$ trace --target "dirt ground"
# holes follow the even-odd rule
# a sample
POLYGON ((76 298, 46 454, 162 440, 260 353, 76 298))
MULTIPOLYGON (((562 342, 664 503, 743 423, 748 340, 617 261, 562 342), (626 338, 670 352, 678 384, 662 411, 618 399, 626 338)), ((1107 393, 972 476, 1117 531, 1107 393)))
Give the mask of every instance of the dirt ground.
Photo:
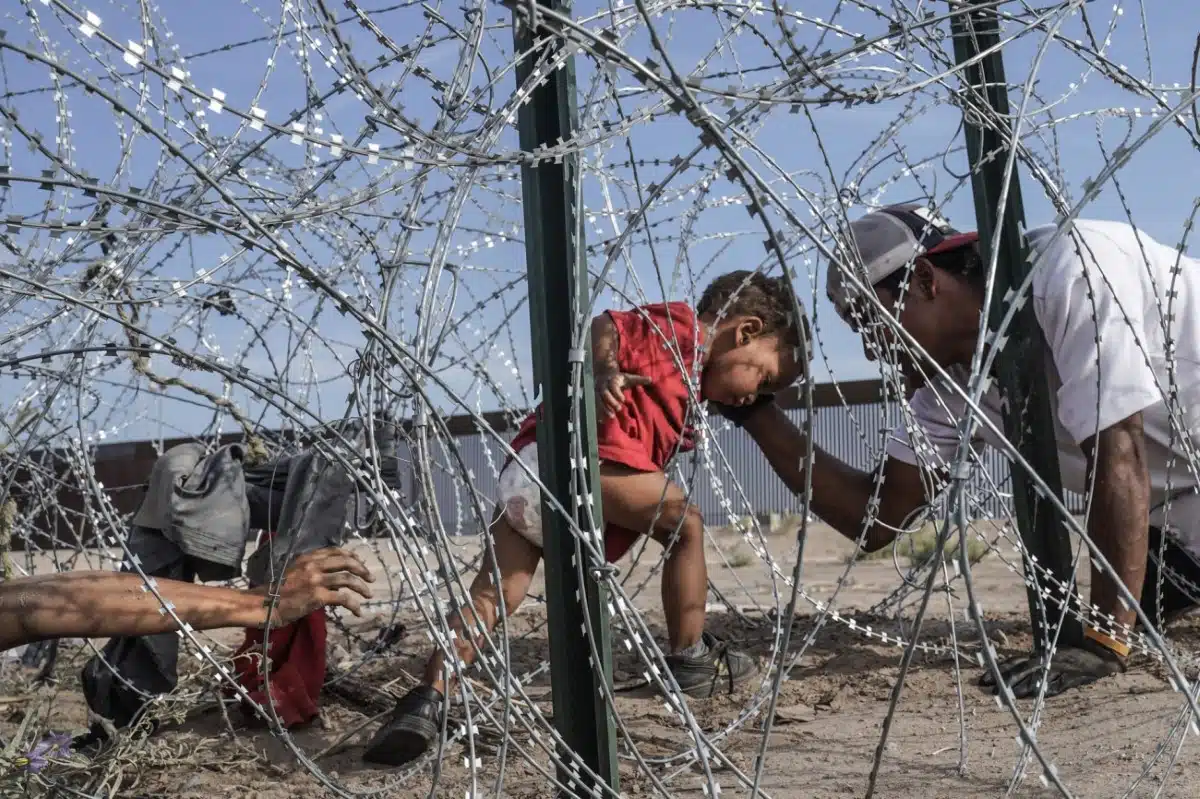
MULTIPOLYGON (((780 688, 760 794, 777 798, 864 796, 902 649, 861 634, 867 624, 876 633, 909 634, 919 592, 886 614, 865 615, 901 583, 897 567, 890 558, 856 562, 838 597, 839 621, 830 620, 780 688)), ((972 623, 964 623, 965 589, 959 581, 952 596, 940 592, 930 604, 921 640, 934 650, 918 654, 908 675, 874 792, 877 797, 992 797, 1004 795, 1020 753, 1014 718, 973 683, 982 671, 973 661, 978 637, 972 623), (960 715, 953 656, 936 648, 951 640, 950 613, 964 655, 960 715), (963 729, 966 741, 964 768, 959 772, 963 729)), ((507 758, 498 758, 502 734, 483 719, 474 741, 479 765, 473 782, 462 741, 450 745, 436 770, 431 759, 408 775, 363 765, 362 746, 391 700, 408 689, 428 650, 420 617, 411 612, 401 616, 409 632, 384 656, 372 658, 324 694, 322 716, 313 726, 290 733, 290 743, 345 791, 391 797, 446 796, 552 797, 545 775, 550 760, 525 730, 509 735, 507 758)), ((1128 796, 1200 797, 1196 747, 1168 737, 1184 706, 1183 696, 1173 691, 1162 667, 1143 655, 1127 673, 1048 701, 1036 737, 1072 796, 1123 796, 1145 768, 1150 772, 1128 796), (1152 764, 1157 748, 1166 744, 1166 755, 1152 764), (1164 764, 1178 754, 1169 773, 1164 764)), ((181 656, 192 706, 126 757, 114 797, 186 797, 233 795, 250 799, 280 799, 334 795, 297 758, 286 743, 246 724, 238 712, 226 716, 203 690, 212 680, 189 656, 181 656)), ((619 745, 628 756, 630 740, 649 763, 648 772, 623 756, 621 790, 629 797, 661 795, 650 775, 664 783, 670 796, 703 797, 705 781, 698 766, 670 758, 691 747, 682 722, 657 698, 635 688, 643 665, 620 644, 623 632, 614 626, 616 706, 629 734, 619 745)), ((776 628, 764 611, 783 605, 787 593, 775 599, 770 571, 735 535, 722 532, 710 544, 710 574, 716 587, 740 612, 721 611, 715 596, 709 626, 768 659, 776 628)), ((87 721, 77 676, 88 651, 78 644, 63 648, 51 684, 31 689, 11 661, 0 672, 0 736, 10 736, 23 716, 36 710, 45 730, 81 732, 87 721)), ((1023 585, 994 552, 971 571, 1002 655, 1017 654, 1030 644, 1023 585)), ((511 661, 533 675, 525 688, 548 720, 552 714, 548 675, 536 665, 547 659, 544 604, 530 602, 511 623, 511 661)), ((812 600, 828 602, 846 570, 849 546, 823 525, 811 525, 802 586, 812 600)), ((748 795, 732 768, 751 774, 762 738, 760 714, 721 738, 719 746, 732 762, 715 770, 723 797, 748 795)), ((764 691, 759 683, 734 696, 690 703, 697 722, 707 735, 721 733, 764 691)), ((657 575, 648 575, 656 553, 628 574, 629 587, 646 582, 634 602, 658 636, 662 634, 657 575)), ((351 637, 331 630, 331 670, 360 661, 361 642, 373 640, 382 621, 357 622, 351 637)), ((1200 649, 1200 620, 1184 620, 1170 630, 1170 642, 1186 658, 1200 649)), ((794 564, 795 529, 784 527, 769 538, 769 550, 783 573, 794 564)), ((813 604, 805 600, 799 604, 790 649, 797 652, 812 627, 813 604)), ((1015 795, 1052 795, 1035 760, 1015 795)), ((239 642, 236 630, 213 635, 218 653, 239 642)), ((395 556, 366 553, 374 569, 393 568, 395 556)), ((463 559, 478 551, 473 540, 455 540, 463 559)), ((82 788, 83 770, 70 780, 82 788)), ((543 593, 540 574, 533 593, 543 593)), ((1022 707, 1027 722, 1032 702, 1022 707)))

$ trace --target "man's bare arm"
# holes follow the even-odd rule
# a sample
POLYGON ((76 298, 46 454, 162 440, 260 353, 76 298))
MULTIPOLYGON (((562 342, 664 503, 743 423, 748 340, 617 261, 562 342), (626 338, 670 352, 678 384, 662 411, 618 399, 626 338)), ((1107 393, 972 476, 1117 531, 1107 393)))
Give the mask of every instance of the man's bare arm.
MULTIPOLYGON (((848 539, 857 540, 862 532, 870 499, 874 494, 877 475, 850 467, 822 450, 813 448, 811 509, 848 539)), ((754 414, 742 426, 753 438, 776 473, 793 492, 801 493, 805 486, 804 460, 807 450, 805 435, 780 408, 771 403, 754 414)), ((880 490, 878 512, 867 532, 864 547, 868 552, 880 549, 895 539, 897 529, 926 501, 920 468, 889 457, 883 468, 883 483, 880 490)))
MULTIPOLYGON (((1141 598, 1148 554, 1148 538, 1150 499, 1150 480, 1145 455, 1142 415, 1137 413, 1115 424, 1080 445, 1088 461, 1089 475, 1094 475, 1095 484, 1087 528, 1089 536, 1137 601, 1141 598)), ((1116 585, 1111 577, 1092 566, 1091 602, 1103 616, 1111 614, 1119 624, 1132 625, 1136 618, 1136 610, 1123 608, 1116 585)))
MULTIPOLYGON (((139 636, 178 630, 177 624, 137 574, 102 571, 78 571, 28 577, 0 582, 0 651, 25 643, 53 638, 139 636)), ((271 620, 274 625, 286 625, 325 605, 340 605, 359 615, 361 597, 371 596, 366 582, 374 579, 355 555, 336 549, 325 549, 300 556, 286 573, 271 620)), ((173 607, 180 620, 199 630, 227 627, 263 627, 267 622, 268 587, 243 590, 156 578, 156 589, 173 607)))

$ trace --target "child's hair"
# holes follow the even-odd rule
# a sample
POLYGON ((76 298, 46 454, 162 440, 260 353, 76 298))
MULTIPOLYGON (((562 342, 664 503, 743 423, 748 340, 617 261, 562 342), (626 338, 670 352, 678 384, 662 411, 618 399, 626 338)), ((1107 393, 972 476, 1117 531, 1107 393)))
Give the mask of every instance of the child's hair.
POLYGON ((792 288, 786 277, 769 278, 758 272, 742 270, 728 273, 717 278, 706 288, 695 309, 699 315, 720 313, 724 316, 744 315, 758 317, 764 324, 763 335, 777 334, 790 346, 800 346, 799 330, 793 310, 792 288))

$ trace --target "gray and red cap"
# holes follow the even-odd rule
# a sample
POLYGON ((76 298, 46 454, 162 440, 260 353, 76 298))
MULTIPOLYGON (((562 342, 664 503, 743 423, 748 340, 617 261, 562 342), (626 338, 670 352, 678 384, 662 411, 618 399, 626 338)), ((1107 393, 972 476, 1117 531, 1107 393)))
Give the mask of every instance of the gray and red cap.
MULTIPOLYGON (((918 257, 950 251, 978 241, 978 232, 959 232, 923 205, 907 204, 885 207, 871 212, 850 223, 850 232, 862 261, 863 271, 858 273, 859 279, 872 287, 912 263, 918 257)), ((839 250, 844 262, 830 261, 826 284, 827 294, 841 318, 848 320, 851 304, 858 289, 845 279, 845 270, 855 269, 851 251, 844 243, 839 250)))

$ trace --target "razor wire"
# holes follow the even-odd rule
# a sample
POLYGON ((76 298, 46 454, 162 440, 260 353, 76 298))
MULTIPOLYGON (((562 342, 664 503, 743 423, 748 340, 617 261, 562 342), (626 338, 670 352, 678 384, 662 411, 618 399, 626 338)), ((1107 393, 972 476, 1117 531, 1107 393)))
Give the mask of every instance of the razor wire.
MULTIPOLYGON (((113 442, 243 435, 256 459, 312 448, 361 472, 376 512, 350 535, 389 594, 371 603, 382 629, 361 629, 336 615, 328 686, 368 683, 376 705, 413 680, 396 669, 397 648, 452 647, 447 619, 479 565, 511 430, 536 402, 529 352, 520 168, 578 156, 593 311, 674 299, 694 304, 712 277, 741 267, 790 278, 813 324, 813 383, 863 377, 856 339, 825 302, 823 271, 848 220, 882 204, 917 200, 973 228, 961 118, 1018 131, 1016 155, 1029 206, 1050 221, 1103 211, 1138 225, 1149 190, 1128 165, 1135 156, 1188 165, 1200 140, 1192 50, 1154 47, 1156 10, 1137 3, 997 3, 1016 119, 995 120, 965 92, 949 46, 951 21, 963 4, 672 0, 576 4, 570 18, 534 4, 283 1, 175 5, 24 0, 0 16, 0 267, 5 325, 0 340, 5 436, 0 475, 20 513, 12 520, 6 575, 116 566, 132 559, 124 539, 129 523, 96 473, 95 454, 113 442), (579 78, 577 134, 553 147, 522 153, 515 120, 535 84, 569 54, 579 78), (359 452, 336 421, 410 419, 401 436, 404 488, 385 486, 374 447, 359 452), (514 18, 561 45, 517 86, 514 18), (450 429, 450 418, 470 418, 471 430, 450 429), (399 645, 384 635, 409 628, 399 645)), ((772 694, 830 629, 953 661, 955 681, 996 655, 971 578, 970 544, 1048 593, 1065 589, 1027 554, 1012 522, 975 526, 976 510, 1008 489, 966 449, 959 460, 976 477, 938 495, 919 522, 949 525, 962 557, 894 558, 897 586, 866 617, 842 603, 861 561, 849 558, 828 597, 807 589, 794 558, 772 553, 754 498, 727 449, 729 425, 698 412, 697 451, 675 461, 671 477, 721 510, 707 524, 732 527, 753 558, 747 569, 715 547, 732 587, 714 588, 712 607, 762 636, 768 668, 719 724, 700 723, 700 704, 671 690, 651 617, 663 554, 642 542, 627 562, 607 570, 593 531, 574 525, 583 555, 612 592, 613 648, 665 704, 670 746, 649 746, 629 727, 618 692, 607 695, 617 722, 625 795, 667 795, 684 790, 787 796, 760 784, 781 755, 770 746, 772 694), (914 607, 944 593, 950 638, 913 635, 914 607), (734 740, 756 751, 751 765, 727 752, 734 740)), ((463 690, 434 754, 393 773, 334 771, 281 725, 270 706, 253 709, 307 775, 334 795, 505 795, 531 779, 544 796, 564 758, 544 694, 546 631, 539 595, 491 634, 475 667, 457 674, 463 690)), ((229 672, 229 641, 184 629, 182 648, 197 664, 147 715, 181 719, 201 706, 255 705, 229 672)), ((54 757, 46 768, 8 772, 28 790, 102 797, 135 779, 140 752, 131 733, 114 755, 54 757)), ((1058 768, 1036 734, 1053 704, 999 698, 1018 739, 1009 790, 1017 790, 1035 758, 1045 782, 1070 795, 1074 775, 1058 768)), ((1152 628, 1109 632, 1170 669, 1177 690, 1195 695, 1196 655, 1152 628)), ((844 410, 871 468, 880 466, 889 424, 899 417, 921 436, 902 402, 886 399, 875 412, 844 410)), ((887 315, 873 315, 878 374, 901 395, 891 362, 900 353, 937 372, 887 315)), ((1195 705, 1182 700, 1130 792, 1186 738, 1195 705)), ((1190 195, 1158 229, 1188 247, 1197 203, 1190 195)), ((60 722, 50 714, 19 729, 26 750, 60 722)), ((783 512, 809 519, 809 498, 799 495, 783 512)), ((1062 506, 1057 510, 1081 541, 1086 529, 1062 506)), ((962 724, 962 701, 945 716, 962 724)))

